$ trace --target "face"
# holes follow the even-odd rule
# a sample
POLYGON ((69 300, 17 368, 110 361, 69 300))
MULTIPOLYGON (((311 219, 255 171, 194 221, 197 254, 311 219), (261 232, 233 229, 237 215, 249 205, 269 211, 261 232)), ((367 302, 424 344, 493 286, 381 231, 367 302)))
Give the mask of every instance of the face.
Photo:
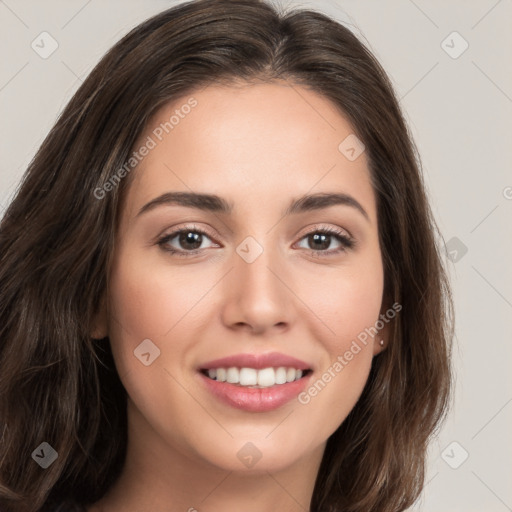
POLYGON ((189 460, 231 471, 275 471, 299 462, 313 453, 322 453, 327 439, 351 412, 366 383, 373 357, 381 348, 376 338, 364 335, 384 310, 382 302, 384 275, 379 245, 376 205, 365 152, 354 160, 352 152, 338 148, 355 130, 327 99, 300 86, 280 83, 231 87, 211 86, 165 107, 156 114, 134 148, 151 147, 135 170, 122 208, 109 287, 107 311, 95 328, 110 338, 117 369, 128 394, 129 427, 150 446, 154 438, 189 460), (252 467, 242 460, 248 455, 262 456, 252 467), (201 199, 197 205, 191 193, 218 197, 201 199), (329 202, 319 196, 338 193, 329 202), (296 202, 308 194, 317 198, 296 202))

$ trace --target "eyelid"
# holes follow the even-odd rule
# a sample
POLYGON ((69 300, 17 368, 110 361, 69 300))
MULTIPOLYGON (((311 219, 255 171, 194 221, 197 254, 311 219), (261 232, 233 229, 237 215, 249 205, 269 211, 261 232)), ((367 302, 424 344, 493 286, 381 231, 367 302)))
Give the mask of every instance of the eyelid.
MULTIPOLYGON (((307 227, 307 231, 303 232, 301 235, 297 235, 300 239, 312 233, 319 231, 325 231, 342 235, 355 242, 355 239, 347 229, 336 226, 332 226, 324 224, 314 224, 307 227)), ((156 238, 160 239, 167 236, 165 233, 168 231, 168 235, 176 235, 179 231, 186 230, 203 232, 211 238, 215 240, 218 235, 215 234, 207 228, 202 226, 198 226, 194 223, 190 224, 185 222, 182 226, 179 224, 170 228, 156 238)))
POLYGON ((180 231, 190 231, 202 233, 206 234, 209 238, 215 239, 216 235, 208 228, 201 226, 196 225, 196 223, 186 223, 182 224, 179 224, 170 228, 166 229, 162 234, 157 237, 157 239, 161 239, 168 236, 173 236, 177 235, 180 231))
POLYGON ((306 236, 312 233, 321 232, 326 231, 324 232, 334 233, 345 236, 348 239, 355 241, 355 239, 347 229, 337 226, 319 223, 320 224, 314 224, 307 227, 305 232, 300 236, 301 240, 304 236, 306 236))

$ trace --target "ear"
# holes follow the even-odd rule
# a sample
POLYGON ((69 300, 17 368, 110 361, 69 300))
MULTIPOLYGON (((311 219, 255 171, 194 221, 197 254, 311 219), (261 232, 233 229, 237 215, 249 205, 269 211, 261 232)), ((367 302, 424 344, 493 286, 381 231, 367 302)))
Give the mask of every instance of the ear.
POLYGON ((384 325, 374 337, 373 348, 373 354, 374 356, 386 350, 390 341, 390 335, 392 323, 394 320, 394 318, 389 318, 386 312, 390 309, 392 309, 390 305, 389 308, 386 303, 382 308, 380 312, 379 319, 384 325))
POLYGON ((94 315, 91 326, 90 331, 90 337, 98 340, 102 339, 108 336, 108 317, 105 297, 104 295, 100 301, 99 309, 94 315))

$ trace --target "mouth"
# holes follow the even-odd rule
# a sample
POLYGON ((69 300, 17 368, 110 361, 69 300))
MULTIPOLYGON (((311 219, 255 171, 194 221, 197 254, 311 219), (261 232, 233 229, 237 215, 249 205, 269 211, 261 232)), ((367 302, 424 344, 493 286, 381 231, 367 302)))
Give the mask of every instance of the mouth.
POLYGON ((242 367, 229 366, 230 367, 201 368, 197 373, 204 389, 212 399, 230 407, 252 413, 263 413, 272 411, 280 408, 296 399, 304 390, 312 378, 313 370, 285 366, 260 368, 242 367))
POLYGON ((258 354, 242 353, 229 356, 200 364, 197 368, 197 374, 200 378, 201 384, 211 398, 231 407, 249 412, 268 412, 279 408, 290 402, 303 391, 312 377, 315 368, 312 364, 283 353, 271 352, 258 354))

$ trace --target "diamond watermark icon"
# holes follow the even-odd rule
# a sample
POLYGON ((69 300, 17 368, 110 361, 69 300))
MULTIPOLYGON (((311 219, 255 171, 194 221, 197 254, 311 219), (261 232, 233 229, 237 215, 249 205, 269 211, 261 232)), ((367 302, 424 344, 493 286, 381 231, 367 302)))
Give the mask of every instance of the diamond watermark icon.
POLYGON ((461 34, 456 31, 452 31, 441 43, 441 47, 452 59, 456 59, 460 57, 469 47, 469 43, 463 38, 461 34))
POLYGON ((237 456, 242 463, 248 468, 251 468, 261 459, 262 455, 261 451, 251 442, 247 442, 237 453, 237 456))
POLYGON ((248 263, 254 262, 263 252, 263 248, 252 236, 248 236, 237 246, 236 251, 242 259, 248 263))
POLYGON ((469 456, 469 454, 457 441, 453 441, 442 451, 441 456, 444 461, 453 469, 457 469, 466 461, 469 456))
POLYGON ((47 32, 43 31, 32 41, 31 46, 34 51, 43 59, 47 59, 58 49, 59 45, 57 41, 47 32))
POLYGON ((354 134, 350 134, 339 144, 338 149, 349 161, 355 161, 365 150, 365 146, 361 140, 354 134))
POLYGON ((32 452, 31 457, 44 469, 48 468, 58 457, 58 453, 46 442, 43 442, 32 452))
POLYGON ((149 339, 145 339, 138 345, 134 351, 134 355, 146 366, 148 366, 152 364, 156 358, 160 357, 160 349, 149 339))
POLYGON ((456 263, 462 259, 468 251, 468 247, 457 237, 453 237, 446 243, 445 248, 448 259, 454 263, 456 263))

